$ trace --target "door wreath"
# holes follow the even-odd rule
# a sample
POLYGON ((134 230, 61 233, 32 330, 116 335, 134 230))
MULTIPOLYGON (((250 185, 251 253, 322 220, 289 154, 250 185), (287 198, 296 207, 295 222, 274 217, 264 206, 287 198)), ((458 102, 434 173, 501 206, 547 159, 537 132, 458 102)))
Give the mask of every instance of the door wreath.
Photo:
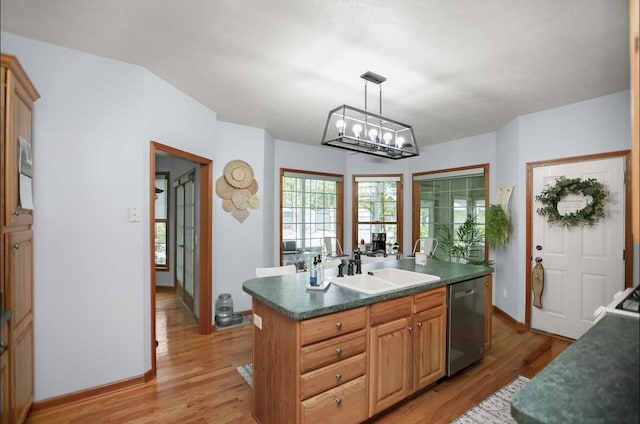
POLYGON ((592 226, 605 216, 604 208, 608 196, 608 192, 602 183, 593 178, 587 179, 559 177, 555 184, 544 189, 535 199, 542 203, 542 207, 537 209, 538 214, 545 217, 550 225, 555 224, 568 227, 583 226, 587 225, 592 226))

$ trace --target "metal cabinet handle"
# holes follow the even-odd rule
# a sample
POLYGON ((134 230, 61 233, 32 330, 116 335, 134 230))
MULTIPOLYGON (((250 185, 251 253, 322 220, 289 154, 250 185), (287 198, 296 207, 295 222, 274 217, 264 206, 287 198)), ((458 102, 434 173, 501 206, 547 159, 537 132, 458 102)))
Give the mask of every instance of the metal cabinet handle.
POLYGON ((12 244, 11 247, 11 249, 15 250, 19 249, 19 245, 17 242, 16 244, 12 244))
POLYGON ((412 332, 413 331, 413 327, 411 326, 409 326, 408 329, 409 332, 412 332))
POLYGON ((19 210, 15 210, 12 214, 15 216, 19 216, 20 214, 19 210))
POLYGON ((421 322, 417 323, 417 325, 418 327, 422 327, 424 325, 422 324, 424 323, 421 322))
POLYGON ((342 324, 341 322, 337 322, 336 325, 337 329, 341 329, 342 328, 342 324))
POLYGON ((7 348, 7 346, 8 346, 6 342, 0 342, 0 352, 4 352, 7 348))
POLYGON ((341 380, 342 376, 340 373, 337 373, 335 376, 336 380, 339 381, 341 380))
POLYGON ((339 357, 342 353, 342 349, 340 348, 336 348, 335 352, 339 357))
POLYGON ((336 398, 335 401, 338 406, 341 406, 342 400, 341 398, 336 398))

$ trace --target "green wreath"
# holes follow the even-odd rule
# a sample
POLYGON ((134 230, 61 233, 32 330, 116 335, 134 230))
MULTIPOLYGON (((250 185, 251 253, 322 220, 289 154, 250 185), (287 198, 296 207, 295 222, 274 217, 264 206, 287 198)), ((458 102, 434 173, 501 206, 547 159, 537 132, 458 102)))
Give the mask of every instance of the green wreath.
POLYGON ((546 217, 549 224, 558 224, 568 227, 583 226, 587 225, 592 226, 605 216, 604 206, 607 200, 608 192, 603 185, 598 180, 591 178, 583 180, 579 178, 569 179, 565 177, 560 177, 556 182, 556 184, 545 189, 541 194, 536 196, 536 200, 540 201, 544 205, 537 210, 537 214, 546 217), (592 201, 582 209, 575 212, 562 215, 558 212, 557 206, 559 201, 569 194, 574 194, 592 197, 592 201))

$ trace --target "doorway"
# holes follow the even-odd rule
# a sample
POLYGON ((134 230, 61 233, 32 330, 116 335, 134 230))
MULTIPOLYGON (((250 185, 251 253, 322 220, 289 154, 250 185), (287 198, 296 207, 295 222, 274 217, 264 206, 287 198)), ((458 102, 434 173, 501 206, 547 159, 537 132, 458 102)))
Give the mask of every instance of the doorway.
MULTIPOLYGON (((213 190, 212 176, 213 172, 212 160, 162 144, 152 140, 150 152, 150 184, 149 188, 150 202, 150 246, 152 253, 155 249, 154 224, 155 215, 155 190, 156 154, 162 152, 195 163, 198 168, 199 177, 198 182, 199 190, 195 191, 195 185, 192 186, 192 201, 191 206, 194 210, 193 216, 199 216, 197 228, 193 235, 193 246, 197 248, 197 256, 202 259, 196 267, 192 268, 193 278, 199 281, 197 292, 193 292, 193 308, 198 311, 199 322, 198 327, 198 332, 203 335, 211 333, 212 301, 211 297, 212 289, 212 200, 210 194, 213 190), (197 212, 195 208, 195 199, 197 195, 199 206, 197 212)), ((153 255, 150 257, 150 276, 151 344, 151 377, 156 377, 156 300, 155 291, 156 285, 155 262, 153 255)), ((189 224, 195 227, 195 220, 189 224)), ((196 252, 192 250, 191 254, 195 256, 196 252)))
MULTIPOLYGON (((613 295, 630 283, 631 276, 627 265, 631 263, 628 214, 629 196, 625 170, 629 152, 615 152, 608 154, 596 155, 527 164, 527 210, 526 313, 527 325, 532 329, 574 339, 580 338, 594 323, 593 313, 598 306, 606 305, 613 299, 613 295), (534 199, 546 187, 553 186, 560 177, 596 180, 605 186, 608 192, 605 217, 593 225, 564 226, 557 224, 552 225, 536 211, 542 205, 534 199), (532 294, 532 270, 537 262, 544 267, 544 283, 541 296, 534 301, 532 294)), ((576 208, 585 208, 581 205, 576 208)))

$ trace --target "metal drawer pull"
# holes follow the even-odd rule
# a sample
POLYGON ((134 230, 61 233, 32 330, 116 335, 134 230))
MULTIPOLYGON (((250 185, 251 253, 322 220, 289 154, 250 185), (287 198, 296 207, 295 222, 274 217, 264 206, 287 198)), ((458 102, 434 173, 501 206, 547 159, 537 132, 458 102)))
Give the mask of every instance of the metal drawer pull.
POLYGON ((20 214, 21 213, 17 210, 16 209, 13 213, 14 216, 19 216, 20 214))
POLYGON ((417 325, 418 327, 422 327, 424 325, 422 324, 424 323, 421 322, 417 323, 417 325))
POLYGON ((408 331, 411 332, 413 331, 413 327, 409 326, 411 327, 408 327, 408 331))
POLYGON ((341 380, 342 375, 339 373, 338 372, 335 376, 336 380, 339 381, 341 380))
POLYGON ((340 348, 336 348, 336 350, 335 350, 337 355, 340 356, 342 353, 342 349, 340 348))
POLYGON ((6 342, 1 342, 0 345, 0 352, 4 352, 7 348, 7 346, 8 346, 6 342))
POLYGON ((337 329, 341 329, 342 328, 342 324, 341 322, 337 322, 336 325, 337 329))
POLYGON ((341 398, 336 398, 336 400, 335 401, 338 406, 341 406, 342 400, 341 398))
POLYGON ((11 249, 15 250, 19 249, 19 245, 17 242, 16 244, 12 244, 11 247, 11 249))

